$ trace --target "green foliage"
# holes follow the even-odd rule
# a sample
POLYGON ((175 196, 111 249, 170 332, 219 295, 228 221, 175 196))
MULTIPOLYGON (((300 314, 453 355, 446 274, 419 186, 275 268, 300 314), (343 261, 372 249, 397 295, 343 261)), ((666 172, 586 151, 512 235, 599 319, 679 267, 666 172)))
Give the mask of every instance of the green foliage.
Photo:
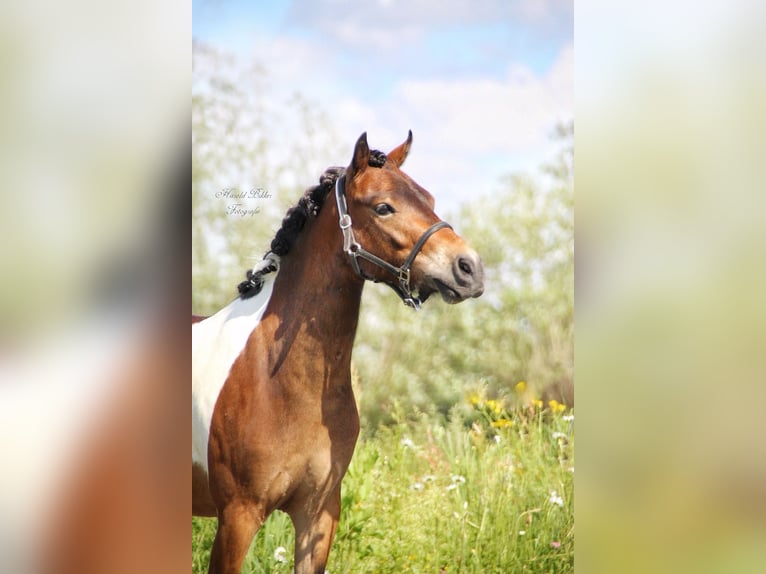
MULTIPOLYGON (((425 417, 410 423, 399 422, 360 442, 343 483, 341 519, 327 570, 332 573, 454 572, 483 574, 517 572, 573 572, 574 555, 573 496, 574 451, 573 416, 533 407, 509 410, 506 415, 509 424, 495 429, 479 424, 468 430, 459 416, 442 426, 425 417)), ((292 572, 293 530, 285 514, 275 513, 258 533, 242 571, 248 573, 292 572), (284 564, 275 560, 275 553, 280 546, 286 549, 284 564)), ((215 527, 214 519, 193 519, 193 572, 204 572, 215 527)))

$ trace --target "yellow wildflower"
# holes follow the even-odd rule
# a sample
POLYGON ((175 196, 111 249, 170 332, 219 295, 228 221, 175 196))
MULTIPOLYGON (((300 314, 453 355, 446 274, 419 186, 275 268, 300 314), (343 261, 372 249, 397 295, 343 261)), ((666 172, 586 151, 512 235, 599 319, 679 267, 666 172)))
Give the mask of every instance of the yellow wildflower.
POLYGON ((566 410, 566 405, 562 404, 555 400, 550 400, 548 403, 549 407, 553 413, 560 413, 566 410))
POLYGON ((481 397, 478 394, 474 393, 468 396, 468 402, 473 406, 479 405, 481 401, 481 397))
POLYGON ((494 421, 491 423, 492 427, 497 428, 505 428, 513 426, 513 421, 506 419, 501 419, 494 421))
POLYGON ((486 406, 492 411, 497 414, 501 413, 502 411, 502 403, 498 401, 490 399, 486 402, 486 406))
POLYGON ((514 386, 515 390, 518 394, 522 394, 526 391, 527 387, 527 383, 524 381, 520 381, 514 386))
POLYGON ((536 408, 541 409, 542 409, 543 405, 544 404, 542 400, 538 399, 533 400, 533 404, 536 408))

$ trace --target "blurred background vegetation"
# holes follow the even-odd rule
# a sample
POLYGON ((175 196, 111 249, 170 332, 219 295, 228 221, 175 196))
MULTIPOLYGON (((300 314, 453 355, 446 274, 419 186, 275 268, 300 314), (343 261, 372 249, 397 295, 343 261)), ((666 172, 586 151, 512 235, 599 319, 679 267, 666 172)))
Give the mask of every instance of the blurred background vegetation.
MULTIPOLYGON (((473 410, 468 397, 496 400, 510 408, 519 401, 540 398, 573 405, 574 250, 573 183, 573 124, 560 126, 554 136, 560 143, 560 152, 534 174, 510 174, 488 191, 467 190, 465 203, 449 212, 439 211, 439 190, 434 190, 438 211, 482 255, 486 273, 486 291, 481 298, 450 307, 435 298, 414 314, 385 285, 366 286, 354 356, 354 375, 365 432, 374 432, 380 425, 425 414, 444 419, 452 412, 470 422, 473 410), (517 385, 525 381, 523 394, 517 385)), ((210 315, 232 300, 245 271, 262 257, 284 213, 327 166, 310 159, 332 157, 331 164, 346 165, 353 142, 335 142, 330 118, 297 93, 282 111, 267 109, 251 94, 269 92, 268 69, 256 68, 238 72, 226 55, 200 43, 194 44, 192 107, 193 129, 193 272, 193 312, 210 315), (256 186, 266 189, 272 197, 243 201, 244 207, 260 209, 256 215, 242 217, 225 213, 230 203, 215 195, 226 187, 246 191, 256 186), (279 141, 281 122, 298 122, 305 136, 300 142, 279 141), (244 89, 245 82, 258 82, 258 90, 244 89)))

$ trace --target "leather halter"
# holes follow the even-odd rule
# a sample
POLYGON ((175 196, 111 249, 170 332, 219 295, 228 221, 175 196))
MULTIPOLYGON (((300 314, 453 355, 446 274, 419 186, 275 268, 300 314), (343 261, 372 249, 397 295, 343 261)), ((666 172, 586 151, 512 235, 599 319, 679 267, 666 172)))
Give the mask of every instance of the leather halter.
POLYGON ((428 228, 417 241, 403 264, 397 267, 367 251, 356 241, 352 228, 352 221, 348 211, 345 189, 345 174, 336 180, 335 194, 339 217, 339 225, 343 235, 343 250, 350 256, 353 269, 361 279, 376 282, 380 281, 368 275, 361 269, 358 259, 361 258, 387 271, 396 277, 399 282, 386 282, 400 297, 404 304, 416 310, 420 309, 422 301, 412 293, 410 282, 410 272, 412 263, 427 241, 434 233, 443 228, 452 229, 451 225, 444 221, 439 221, 428 228))

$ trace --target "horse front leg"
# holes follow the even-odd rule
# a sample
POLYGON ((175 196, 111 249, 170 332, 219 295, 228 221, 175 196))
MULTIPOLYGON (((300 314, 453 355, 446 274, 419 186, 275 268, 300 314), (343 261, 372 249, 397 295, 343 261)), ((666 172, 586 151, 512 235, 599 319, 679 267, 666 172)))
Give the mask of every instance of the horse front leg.
POLYGON ((253 537, 265 519, 262 510, 252 503, 241 502, 231 502, 218 513, 218 526, 211 554, 209 569, 209 574, 240 574, 242 564, 246 555, 253 537))
POLYGON ((296 534, 295 545, 295 574, 324 574, 325 568, 340 516, 340 483, 318 511, 312 513, 304 508, 290 514, 294 525, 296 534))

